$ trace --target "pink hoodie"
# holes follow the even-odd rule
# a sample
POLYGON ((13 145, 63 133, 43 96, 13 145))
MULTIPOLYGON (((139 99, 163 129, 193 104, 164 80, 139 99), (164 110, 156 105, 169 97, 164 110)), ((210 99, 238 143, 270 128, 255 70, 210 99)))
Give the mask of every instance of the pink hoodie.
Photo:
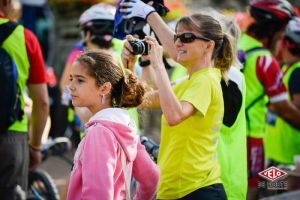
POLYGON ((159 172, 158 168, 148 155, 143 145, 139 142, 139 137, 136 133, 135 125, 126 110, 118 108, 108 108, 100 111, 93 116, 87 124, 86 134, 79 145, 74 157, 74 165, 71 174, 67 200, 87 199, 90 200, 95 199, 100 200, 121 200, 126 199, 126 193, 124 177, 121 158, 121 153, 120 144, 124 150, 127 160, 127 168, 131 178, 131 173, 138 182, 136 192, 134 199, 149 200, 153 198, 156 191, 159 179, 159 172))

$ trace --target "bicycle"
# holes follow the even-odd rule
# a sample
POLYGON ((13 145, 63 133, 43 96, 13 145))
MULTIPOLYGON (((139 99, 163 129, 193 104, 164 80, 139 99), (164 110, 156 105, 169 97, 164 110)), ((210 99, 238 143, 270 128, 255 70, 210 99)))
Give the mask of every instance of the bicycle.
MULTIPOLYGON (((29 170, 28 186, 27 195, 27 200, 58 200, 60 199, 59 195, 58 190, 54 182, 52 177, 44 170, 41 169, 29 170)), ((66 137, 59 137, 54 139, 50 139, 44 144, 43 144, 41 152, 42 152, 42 161, 45 161, 51 155, 60 157, 69 163, 73 162, 67 158, 64 154, 71 149, 71 144, 70 140, 66 137)))
POLYGON ((145 136, 141 136, 140 140, 142 145, 144 145, 146 150, 150 156, 152 160, 156 163, 157 163, 157 161, 159 150, 159 145, 154 142, 154 141, 150 139, 145 136))

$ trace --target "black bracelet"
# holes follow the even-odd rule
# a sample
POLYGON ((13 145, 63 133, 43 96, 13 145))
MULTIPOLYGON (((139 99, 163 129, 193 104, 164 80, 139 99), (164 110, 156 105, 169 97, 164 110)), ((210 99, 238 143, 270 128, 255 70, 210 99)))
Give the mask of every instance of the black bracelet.
POLYGON ((151 60, 147 60, 143 61, 141 60, 141 56, 138 61, 139 61, 139 62, 140 67, 144 68, 142 67, 147 67, 151 64, 150 61, 151 60))

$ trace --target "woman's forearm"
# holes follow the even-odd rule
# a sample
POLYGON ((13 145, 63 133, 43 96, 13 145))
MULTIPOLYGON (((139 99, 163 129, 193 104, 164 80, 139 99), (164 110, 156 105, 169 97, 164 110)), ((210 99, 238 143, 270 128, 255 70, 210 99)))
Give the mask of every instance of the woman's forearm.
POLYGON ((143 102, 137 107, 141 108, 160 108, 159 95, 158 91, 156 89, 155 91, 151 90, 151 91, 146 92, 146 94, 145 94, 143 102))
POLYGON ((172 89, 172 87, 169 80, 168 75, 163 65, 162 67, 158 67, 155 69, 157 84, 158 88, 160 105, 166 119, 169 125, 175 125, 179 123, 183 120, 183 112, 182 107, 180 102, 175 95, 172 89))
POLYGON ((157 89, 155 74, 155 73, 152 67, 151 66, 147 66, 147 67, 142 68, 141 73, 141 79, 145 80, 147 83, 147 84, 151 86, 152 88, 157 89))
POLYGON ((165 22, 162 19, 156 12, 152 12, 147 18, 147 21, 150 25, 159 39, 159 40, 162 44, 164 48, 171 58, 175 60, 177 59, 177 52, 173 39, 175 32, 169 28, 165 22))

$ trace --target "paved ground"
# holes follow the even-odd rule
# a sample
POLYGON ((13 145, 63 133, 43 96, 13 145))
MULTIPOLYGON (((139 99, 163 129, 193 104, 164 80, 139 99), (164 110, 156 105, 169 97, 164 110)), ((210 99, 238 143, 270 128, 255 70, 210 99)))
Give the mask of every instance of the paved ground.
MULTIPOLYGON (((71 165, 61 158, 56 156, 51 156, 45 161, 41 164, 41 168, 47 171, 54 180, 54 182, 57 186, 61 197, 63 196, 63 192, 65 187, 66 181, 69 176, 71 168, 71 165)), ((73 158, 74 151, 67 153, 67 157, 71 159, 73 158)))

